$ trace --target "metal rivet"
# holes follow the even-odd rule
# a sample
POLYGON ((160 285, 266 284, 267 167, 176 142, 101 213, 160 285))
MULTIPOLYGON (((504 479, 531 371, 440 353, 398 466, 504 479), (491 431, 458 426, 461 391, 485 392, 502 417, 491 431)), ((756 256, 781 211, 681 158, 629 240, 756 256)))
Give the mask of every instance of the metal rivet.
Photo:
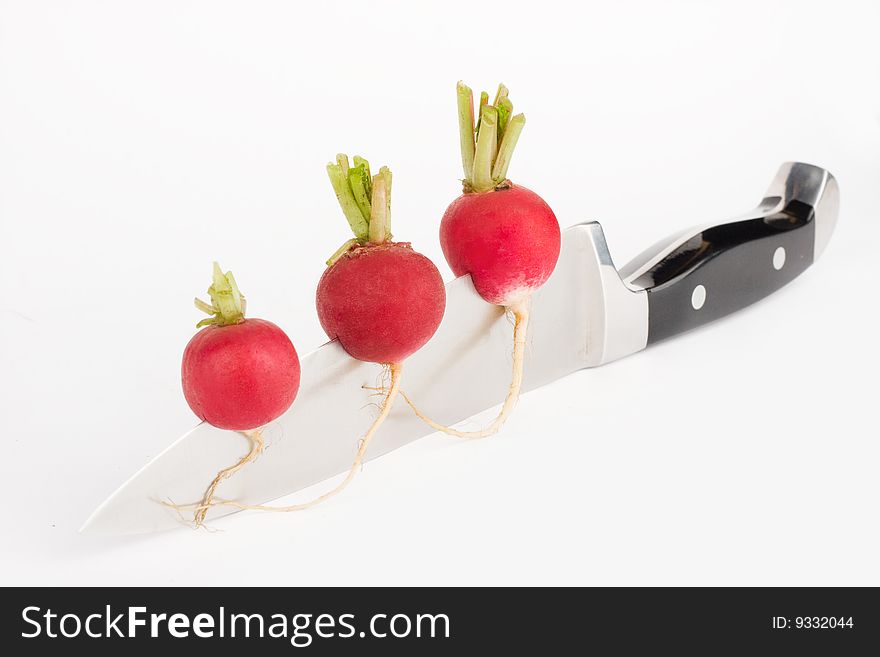
POLYGON ((702 285, 697 285, 693 290, 691 300, 692 306, 696 311, 702 308, 706 300, 706 288, 702 285))
POLYGON ((785 263, 786 257, 786 252, 783 246, 779 246, 774 252, 772 262, 774 269, 781 270, 785 263))

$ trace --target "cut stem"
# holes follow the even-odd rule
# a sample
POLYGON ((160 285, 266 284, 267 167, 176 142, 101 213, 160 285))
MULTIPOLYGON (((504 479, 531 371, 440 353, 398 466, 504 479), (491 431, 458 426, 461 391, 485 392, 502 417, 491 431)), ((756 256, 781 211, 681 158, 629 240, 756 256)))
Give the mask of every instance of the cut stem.
POLYGON ((342 170, 345 176, 347 177, 349 169, 349 160, 347 154, 339 153, 336 158, 337 163, 342 170))
POLYGON ((508 168, 516 145, 525 123, 525 117, 523 113, 510 118, 505 128, 492 171, 492 178, 493 182, 496 186, 502 183, 507 177, 508 168))
POLYGON ((352 238, 347 241, 338 249, 334 252, 326 262, 326 264, 328 267, 332 265, 355 245, 358 244, 358 240, 356 238, 352 238))
POLYGON ((368 164, 362 163, 348 169, 348 179, 352 194, 364 219, 369 222, 371 211, 371 181, 368 164))
POLYGON ((194 300, 194 304, 196 308, 207 314, 212 315, 216 313, 218 310, 211 305, 207 303, 196 297, 194 300))
POLYGON ((391 239, 391 197, 392 175, 388 167, 382 167, 375 176, 370 177, 370 167, 367 160, 359 156, 353 157, 354 165, 350 167, 347 155, 339 154, 336 164, 331 163, 327 165, 328 174, 339 202, 355 236, 354 240, 347 241, 326 261, 328 266, 332 266, 354 243, 365 244, 381 244, 391 239))
POLYGON ((364 436, 353 462, 346 476, 342 482, 329 491, 308 502, 304 503, 278 507, 265 505, 249 505, 227 500, 212 502, 212 506, 222 505, 234 507, 243 510, 255 510, 284 513, 305 510, 323 502, 343 491, 352 480, 360 469, 367 450, 374 436, 389 414, 399 391, 402 368, 402 363, 393 363, 389 365, 391 377, 390 387, 381 405, 381 409, 379 414, 364 436))
POLYGON ((368 222, 361 210, 355 198, 349 182, 348 174, 349 168, 347 164, 347 157, 343 164, 327 164, 327 170, 331 183, 340 206, 357 240, 363 242, 367 240, 369 231, 368 222))
POLYGON ((492 170, 498 146, 497 137, 497 124, 498 114, 496 108, 488 105, 482 107, 479 132, 477 137, 472 186, 475 192, 485 192, 493 189, 492 170))
POLYGON ((381 172, 373 177, 372 186, 371 211, 369 223, 369 242, 372 244, 380 244, 386 241, 388 231, 387 227, 388 219, 388 204, 386 180, 384 175, 381 172))
POLYGON ((465 173, 464 192, 482 193, 506 187, 507 173, 514 150, 525 123, 525 117, 522 113, 513 117, 513 107, 506 85, 500 84, 491 105, 488 93, 481 92, 477 113, 477 120, 474 126, 473 93, 463 82, 457 84, 459 125, 462 165, 465 173))
POLYGON ((475 150, 475 134, 473 100, 472 90, 460 80, 457 84, 458 116, 459 124, 461 157, 464 176, 464 180, 468 185, 472 185, 475 150))
POLYGON ((391 205, 392 183, 392 174, 390 170, 387 166, 382 166, 379 173, 383 178, 385 185, 385 207, 386 205, 385 216, 386 240, 391 240, 392 236, 391 229, 391 205))
POLYGON ((498 140, 500 144, 503 139, 513 108, 511 101, 507 97, 503 97, 496 106, 498 113, 498 140))
POLYGON ((509 90, 503 83, 499 83, 499 84, 493 104, 497 107, 502 101, 502 99, 507 98, 509 94, 509 90))
POLYGON ((405 393, 401 391, 401 395, 410 406, 418 417, 431 427, 448 435, 466 439, 473 439, 491 436, 499 431, 515 407, 521 390, 524 367, 524 359, 529 316, 530 297, 510 307, 515 319, 514 332, 514 344, 512 374, 507 395, 500 411, 493 421, 482 430, 472 431, 460 431, 434 421, 423 413, 405 393))
POLYGON ((196 298, 194 302, 196 307, 211 316, 197 323, 197 327, 212 325, 224 326, 243 322, 245 314, 245 298, 241 293, 231 272, 223 273, 218 263, 214 261, 212 282, 207 291, 211 300, 210 304, 196 298))
POLYGON ((477 123, 476 130, 479 130, 482 113, 483 108, 488 105, 489 97, 487 92, 483 91, 480 96, 479 110, 477 114, 477 123))
POLYGON ((360 156, 356 155, 353 158, 354 166, 358 167, 362 165, 365 169, 366 177, 369 181, 372 177, 370 170, 369 162, 364 158, 360 156))

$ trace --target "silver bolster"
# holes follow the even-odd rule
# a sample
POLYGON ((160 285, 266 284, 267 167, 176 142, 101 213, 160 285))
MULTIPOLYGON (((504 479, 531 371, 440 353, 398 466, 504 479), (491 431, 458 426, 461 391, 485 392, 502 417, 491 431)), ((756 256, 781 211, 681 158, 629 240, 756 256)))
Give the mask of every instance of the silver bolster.
POLYGON ((597 366, 645 349, 648 336, 648 306, 647 293, 643 290, 632 290, 624 284, 612 261, 602 228, 598 222, 589 222, 578 227, 587 231, 589 238, 589 248, 593 249, 595 257, 584 258, 588 279, 597 283, 587 287, 592 297, 586 300, 589 308, 586 353, 587 367, 597 366))

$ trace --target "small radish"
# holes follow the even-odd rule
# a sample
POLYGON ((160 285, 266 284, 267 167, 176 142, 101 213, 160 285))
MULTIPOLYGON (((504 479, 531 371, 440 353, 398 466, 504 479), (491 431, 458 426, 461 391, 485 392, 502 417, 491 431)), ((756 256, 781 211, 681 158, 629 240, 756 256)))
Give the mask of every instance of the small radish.
POLYGON ((445 289, 440 273, 430 259, 413 250, 409 243, 391 241, 390 213, 391 171, 385 166, 372 177, 367 160, 356 156, 351 166, 347 155, 338 155, 336 163, 328 164, 327 170, 337 198, 355 236, 334 253, 317 287, 316 302, 319 320, 329 338, 336 340, 353 357, 359 360, 380 364, 390 372, 390 384, 380 405, 380 413, 364 435, 353 463, 344 480, 334 488, 309 502, 286 506, 246 505, 230 501, 221 503, 239 508, 279 512, 299 511, 313 506, 341 492, 353 478, 359 469, 371 440, 388 415, 399 391, 403 361, 423 346, 437 330, 445 312, 445 289))
POLYGON ((506 176, 513 151, 525 123, 524 114, 513 115, 507 88, 500 84, 493 104, 489 105, 487 92, 481 93, 478 124, 474 124, 473 99, 471 89, 459 81, 457 87, 461 153, 464 172, 463 192, 447 209, 441 221, 440 234, 441 245, 449 266, 457 276, 469 274, 476 290, 487 302, 507 308, 514 316, 513 372, 507 396, 500 412, 490 425, 481 431, 462 432, 439 424, 427 417, 403 394, 418 416, 434 428, 448 434, 466 438, 484 437, 497 432, 514 408, 521 388, 530 299, 533 292, 546 282, 556 266, 560 250, 560 228, 553 211, 538 195, 526 188, 512 183, 506 176))
POLYGON ((196 307, 212 316, 199 322, 197 327, 203 327, 189 342, 184 352, 182 366, 182 380, 184 395, 190 407, 199 418, 218 428, 239 431, 250 440, 250 452, 234 465, 219 472, 206 490, 202 502, 195 506, 194 522, 196 527, 202 525, 219 484, 258 456, 263 448, 261 429, 284 413, 292 404, 297 394, 300 382, 300 366, 296 350, 287 335, 276 325, 263 319, 245 319, 245 298, 240 292, 231 272, 223 273, 218 264, 214 262, 213 283, 208 290, 211 304, 195 299, 196 307))

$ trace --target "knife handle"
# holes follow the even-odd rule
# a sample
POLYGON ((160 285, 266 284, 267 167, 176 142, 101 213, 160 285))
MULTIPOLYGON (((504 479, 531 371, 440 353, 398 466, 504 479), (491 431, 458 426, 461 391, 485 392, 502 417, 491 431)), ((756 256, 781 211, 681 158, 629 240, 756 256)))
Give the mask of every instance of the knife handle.
POLYGON ((760 205, 752 212, 736 220, 693 229, 664 240, 642 254, 621 270, 621 276, 630 288, 647 292, 648 303, 648 345, 697 327, 741 309, 769 295, 795 278, 811 265, 827 244, 836 223, 839 201, 837 181, 825 169, 802 163, 787 163, 782 166, 760 205))

